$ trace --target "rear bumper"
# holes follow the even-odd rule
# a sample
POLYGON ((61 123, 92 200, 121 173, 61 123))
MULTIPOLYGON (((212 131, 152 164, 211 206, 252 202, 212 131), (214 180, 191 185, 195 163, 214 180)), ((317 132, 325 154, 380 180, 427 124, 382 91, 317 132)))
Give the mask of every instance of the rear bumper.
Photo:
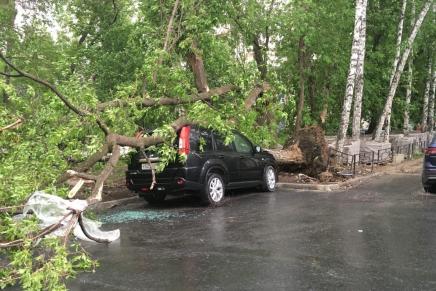
POLYGON ((422 181, 423 185, 432 185, 436 184, 436 168, 432 169, 426 168, 425 167, 422 173, 422 181))
POLYGON ((131 171, 126 171, 126 184, 127 188, 131 190, 140 193, 155 192, 176 193, 174 194, 190 191, 198 191, 202 189, 202 185, 196 182, 192 181, 186 180, 186 176, 184 171, 180 171, 173 177, 169 178, 156 176, 156 183, 151 191, 150 188, 152 182, 152 176, 150 172, 133 170, 131 171))

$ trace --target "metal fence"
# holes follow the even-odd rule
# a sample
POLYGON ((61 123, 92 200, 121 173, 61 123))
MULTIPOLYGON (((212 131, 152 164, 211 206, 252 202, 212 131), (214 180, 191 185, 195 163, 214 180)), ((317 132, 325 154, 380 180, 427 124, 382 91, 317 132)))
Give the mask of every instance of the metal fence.
POLYGON ((329 147, 327 166, 328 170, 345 177, 352 177, 356 175, 373 172, 375 165, 385 164, 393 161, 395 155, 399 154, 403 154, 405 159, 411 159, 415 153, 421 152, 427 145, 426 140, 417 142, 399 146, 395 146, 388 149, 383 149, 375 151, 371 151, 367 152, 363 151, 358 154, 350 154, 338 151, 333 148, 329 147))

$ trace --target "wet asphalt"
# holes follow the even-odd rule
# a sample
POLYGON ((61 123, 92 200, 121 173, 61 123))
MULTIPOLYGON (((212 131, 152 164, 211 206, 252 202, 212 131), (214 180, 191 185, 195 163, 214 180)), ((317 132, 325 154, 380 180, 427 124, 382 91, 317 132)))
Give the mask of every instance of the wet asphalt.
POLYGON ((121 239, 109 245, 83 243, 84 247, 99 261, 101 266, 93 273, 82 274, 68 283, 70 290, 436 290, 436 196, 424 194, 420 184, 420 175, 401 174, 381 176, 352 189, 336 192, 278 191, 274 193, 262 193, 251 191, 238 192, 228 197, 225 204, 218 208, 205 208, 200 206, 197 201, 189 197, 172 199, 162 207, 156 208, 149 207, 145 202, 102 214, 99 218, 107 223, 103 227, 107 229, 120 228, 121 239))

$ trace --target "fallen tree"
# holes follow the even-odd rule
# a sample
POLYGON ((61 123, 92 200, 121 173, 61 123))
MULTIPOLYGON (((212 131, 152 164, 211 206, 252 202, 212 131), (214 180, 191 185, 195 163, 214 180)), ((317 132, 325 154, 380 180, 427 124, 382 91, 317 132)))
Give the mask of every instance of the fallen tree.
POLYGON ((293 171, 301 171, 310 176, 316 177, 327 169, 328 151, 328 146, 325 140, 324 131, 318 126, 309 126, 298 130, 294 136, 288 140, 283 149, 279 150, 267 150, 273 154, 279 166, 280 170, 292 172, 293 171))

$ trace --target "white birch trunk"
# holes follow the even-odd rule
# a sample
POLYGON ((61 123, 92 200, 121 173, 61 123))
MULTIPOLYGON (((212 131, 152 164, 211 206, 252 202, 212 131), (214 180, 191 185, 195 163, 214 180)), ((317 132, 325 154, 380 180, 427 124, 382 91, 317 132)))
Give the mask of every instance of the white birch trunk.
MULTIPOLYGON (((390 80, 389 85, 391 86, 396 71, 398 67, 399 60, 401 56, 401 47, 403 30, 404 22, 405 11, 407 6, 407 0, 403 0, 402 8, 400 14, 400 20, 398 26, 397 32, 396 53, 393 64, 390 80)), ((390 108, 386 119, 386 123, 384 141, 387 142, 389 141, 389 137, 391 126, 391 116, 392 108, 390 108)))
POLYGON ((346 87, 340 125, 339 130, 337 135, 336 148, 339 151, 343 151, 344 144, 350 116, 350 112, 354 93, 356 74, 358 59, 360 54, 362 42, 360 40, 361 36, 362 14, 365 10, 362 7, 366 4, 367 0, 356 0, 356 10, 353 37, 349 70, 346 87))
POLYGON ((428 131, 431 132, 434 130, 434 116, 435 96, 435 86, 436 86, 435 82, 436 76, 436 72, 434 66, 434 64, 432 67, 433 69, 431 85, 429 100, 429 104, 428 123, 428 131))
POLYGON ((361 49, 357 65, 355 85, 355 92, 353 113, 352 136, 353 140, 360 140, 361 120, 362 102, 363 98, 364 80, 364 65, 366 49, 366 16, 367 0, 365 2, 363 5, 362 20, 360 32, 360 45, 361 49))
MULTIPOLYGON (((379 139, 381 135, 382 129, 387 117, 390 113, 392 106, 393 99, 395 95, 400 79, 401 75, 403 71, 411 50, 414 41, 418 32, 421 27, 424 20, 433 2, 432 0, 426 2, 420 13, 418 18, 414 26, 411 34, 408 39, 406 47, 403 53, 397 69, 391 84, 384 108, 379 120, 373 139, 379 139)), ((386 132, 385 138, 388 140, 389 138, 389 132, 386 132)))
MULTIPOLYGON (((403 132, 407 134, 409 131, 410 118, 409 114, 411 98, 412 98, 413 76, 413 48, 412 46, 411 55, 408 62, 408 82, 406 90, 406 95, 405 106, 403 122, 403 132)), ((416 1, 412 0, 412 8, 411 27, 413 27, 415 20, 416 17, 415 2, 416 1)))
POLYGON ((407 0, 403 0, 402 8, 400 14, 400 18, 397 31, 396 52, 394 60, 389 84, 391 85, 392 83, 393 78, 397 69, 398 65, 401 55, 401 47, 403 31, 405 14, 406 9, 407 5, 407 0))
POLYGON ((431 86, 432 76, 432 61, 430 58, 428 66, 428 75, 426 84, 425 89, 423 101, 422 118, 421 122, 422 132, 423 132, 427 131, 428 123, 427 124, 428 119, 429 105, 429 95, 431 86))

